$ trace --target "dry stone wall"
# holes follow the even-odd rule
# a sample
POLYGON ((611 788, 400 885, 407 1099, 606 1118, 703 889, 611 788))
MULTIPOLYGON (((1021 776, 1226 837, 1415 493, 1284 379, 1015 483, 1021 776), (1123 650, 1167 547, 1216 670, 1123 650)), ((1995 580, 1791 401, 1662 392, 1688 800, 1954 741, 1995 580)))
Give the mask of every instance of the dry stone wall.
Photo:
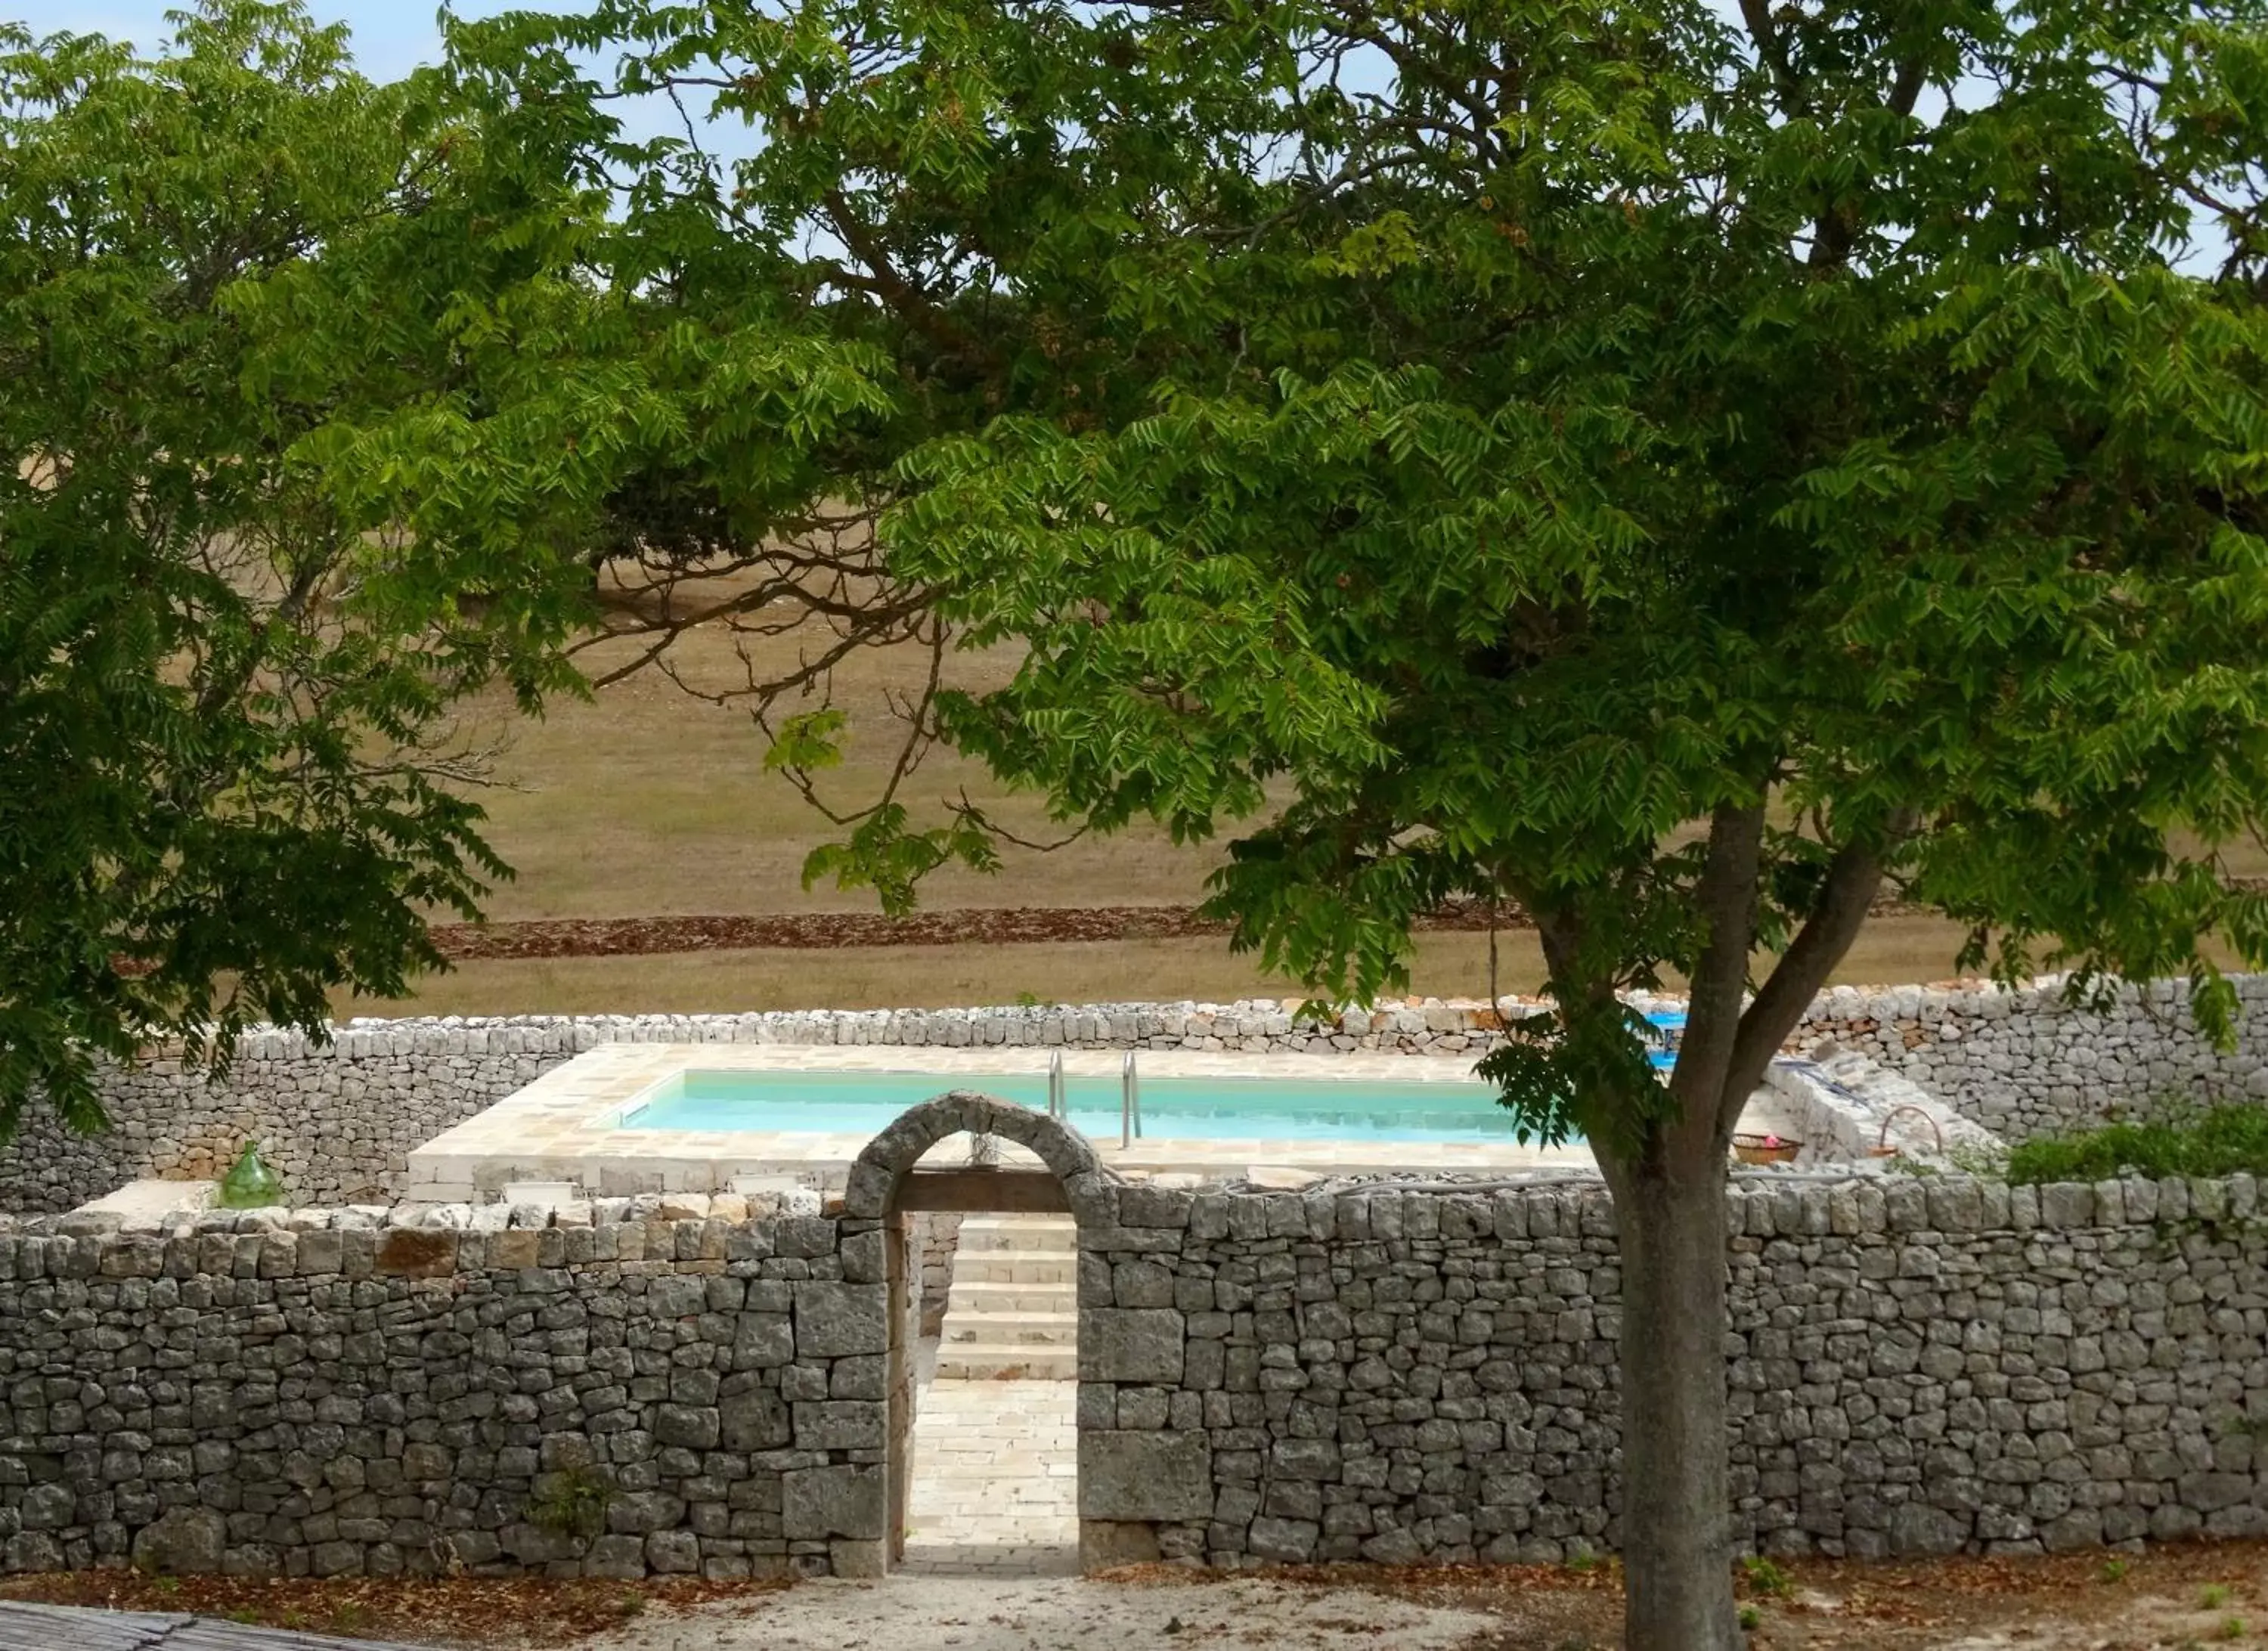
MULTIPOLYGON (((605 1200, 562 1211, 440 1208, 407 1226, 376 1210, 205 1214, 139 1231, 92 1232, 84 1218, 39 1218, 0 1231, 0 1566, 110 1563, 320 1574, 531 1567, 558 1574, 868 1573, 883 1562, 890 1478, 890 1273, 917 1279, 921 1261, 882 1219, 896 1167, 960 1117, 923 1124, 884 1132, 836 1215, 755 1212, 737 1199, 605 1200)), ((1613 1544, 1617 1502, 1619 1258, 1604 1196, 1582 1185, 1502 1190, 1358 1185, 1299 1193, 1173 1190, 1113 1182, 1071 1137, 1045 1147, 1079 1225, 1079 1502, 1090 1558, 1167 1557, 1224 1566, 1305 1559, 1547 1560, 1613 1544)), ((1812 1181, 1785 1176, 1736 1183, 1728 1206, 1734 1523, 1742 1540, 1770 1552, 1858 1555, 2033 1551, 2160 1537, 2268 1534, 2268 1235, 2250 1178, 2024 1188, 1949 1177, 1812 1181)), ((898 1345, 916 1332, 913 1292, 901 1286, 898 1345)))
POLYGON ((918 1262, 919 1281, 916 1320, 920 1337, 940 1336, 949 1303, 961 1216, 954 1213, 925 1212, 907 1218, 913 1254, 918 1262))
MULTIPOLYGON (((1491 1043, 1495 1018, 1483 1005, 1433 1000, 1347 1013, 1329 1023, 1297 1022, 1287 1003, 1264 1000, 1227 1005, 1147 1004, 1099 1006, 356 1021, 322 1048, 293 1033, 261 1032, 246 1040, 231 1081, 214 1087, 161 1060, 108 1073, 103 1091, 116 1127, 101 1138, 71 1137, 35 1108, 21 1136, 0 1150, 0 1209, 63 1211, 141 1176, 210 1177, 249 1139, 259 1139, 298 1199, 342 1202, 398 1195, 408 1152, 583 1050, 608 1042, 762 1043, 969 1047, 1135 1047, 1312 1053, 1365 1050, 1445 1055, 1476 1052, 1491 1043)), ((2066 1009, 2056 991, 1838 988, 1822 995, 1794 1042, 1800 1047, 1829 1036, 1866 1053, 2010 1139, 2154 1105, 2167 1097, 2268 1097, 2268 976, 2240 980, 2245 1013, 2238 1049, 2223 1055, 2195 1036, 2169 989, 2127 993, 2107 1016, 2066 1009)))
POLYGON ((324 1575, 519 1570, 621 1577, 696 1572, 712 1578, 873 1572, 885 1507, 886 1235, 815 1216, 666 1220, 615 1205, 564 1226, 474 1231, 387 1225, 371 1212, 214 1212, 164 1231, 88 1233, 50 1220, 0 1236, 0 1565, 13 1571, 127 1563, 173 1570, 324 1575))
MULTIPOLYGON (((2024 1188, 1962 1179, 1875 1178, 1808 1184, 1786 1177, 1734 1188, 1731 1214, 1734 1518, 1742 1539, 1770 1552, 1857 1555, 2033 1551, 2140 1538, 2268 1532, 2268 1457, 2256 1441, 2268 1412, 2268 1245, 2250 1179, 2024 1188)), ((1190 1194, 1125 1188, 1110 1222, 1081 1232, 1081 1512, 1091 1518, 1149 1520, 1162 1552, 1222 1564, 1316 1559, 1547 1560, 1610 1543, 1616 1502, 1619 1265, 1608 1202, 1598 1191, 1190 1194), (1171 1515, 1145 1503, 1148 1484, 1211 1482, 1171 1515)))
POLYGON ((1976 988, 1833 988, 1815 1000, 1798 1043, 1830 1037, 1898 1072, 1974 1121, 2011 1141, 2097 1125, 2112 1117, 2149 1112, 2169 1104, 2268 1099, 2268 975, 2237 977, 2241 1008, 2235 1047, 2220 1051, 2197 1033, 2178 982, 2122 989, 2106 1012, 2071 1007, 2053 984, 2013 992, 1976 988))

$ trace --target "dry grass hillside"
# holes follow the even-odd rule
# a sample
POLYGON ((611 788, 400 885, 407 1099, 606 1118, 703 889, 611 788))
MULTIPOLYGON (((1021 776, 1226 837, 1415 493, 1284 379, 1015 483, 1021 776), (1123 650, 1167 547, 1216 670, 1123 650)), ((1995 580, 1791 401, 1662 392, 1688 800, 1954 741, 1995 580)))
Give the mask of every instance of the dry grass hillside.
MULTIPOLYGON (((762 769, 763 741, 744 711, 696 699, 658 673, 644 672, 526 724, 497 716, 488 729, 502 744, 494 787, 483 792, 496 845, 519 873, 490 901, 492 920, 871 910, 870 894, 800 887, 804 857, 833 831, 783 778, 762 769)), ((690 952, 663 955, 475 961, 424 980, 409 1000, 340 1000, 341 1013, 682 1012, 1047 1000, 1079 1001, 1296 995, 1216 939, 1102 942, 690 952)), ((931 907, 1186 904, 1199 897, 1218 847, 1177 848, 1155 829, 1138 828, 1109 839, 1088 838, 1046 853, 1012 848, 998 876, 941 873, 924 895, 931 907)), ((838 678, 837 703, 851 716, 850 756, 829 788, 845 801, 872 797, 895 751, 885 696, 913 687, 921 656, 886 652, 855 658, 838 678)), ((1952 925, 1925 918, 1879 918, 1870 925, 1840 977, 1863 982, 1940 979, 1951 973, 1961 935, 1952 925)), ((905 796, 917 808, 966 792, 1035 839, 1058 836, 1032 799, 1003 798, 980 769, 938 755, 914 775, 905 796)), ((1420 937, 1413 984, 1421 994, 1484 995, 1489 977, 1485 936, 1445 932, 1420 937)), ((696 687, 727 687, 743 674, 728 634, 700 630, 681 640, 674 657, 696 687)), ((1543 972, 1531 935, 1512 932, 1499 938, 1498 979, 1505 991, 1534 991, 1543 972)), ((1011 667, 997 658, 963 663, 975 678, 1011 667)))

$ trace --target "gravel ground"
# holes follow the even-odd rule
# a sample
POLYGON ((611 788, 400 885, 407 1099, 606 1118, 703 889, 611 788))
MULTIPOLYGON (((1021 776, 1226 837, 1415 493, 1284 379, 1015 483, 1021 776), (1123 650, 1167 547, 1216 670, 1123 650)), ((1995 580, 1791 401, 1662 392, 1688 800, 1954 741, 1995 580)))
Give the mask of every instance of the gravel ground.
MULTIPOLYGON (((881 1583, 818 1582, 784 1588, 676 1578, 631 1583, 596 1580, 169 1577, 122 1569, 0 1578, 0 1602, 11 1598, 287 1628, 300 1633, 487 1651, 1604 1651, 1619 1642, 1620 1576, 1612 1561, 1589 1568, 1340 1566, 1224 1577, 1160 1566, 1129 1567, 1097 1580, 902 1575, 881 1583)), ((2169 1544, 2137 1553, 2080 1552, 2043 1559, 1970 1559, 1875 1564, 1797 1559, 1744 1574, 1741 1593, 1756 1617, 1749 1651, 2204 1651, 2206 1647, 2268 1645, 2268 1541, 2169 1544)), ((55 1651, 77 1640, 42 1639, 55 1651)))
POLYGON ((1470 1644, 1493 1620, 1476 1610, 1414 1603, 1350 1588, 1320 1588, 1248 1579, 1189 1584, 1044 1579, 895 1577, 880 1582, 817 1582, 756 1601, 647 1613, 622 1629, 582 1643, 576 1651, 1156 1651, 1160 1647, 1266 1647, 1271 1651, 1453 1651, 1470 1644))

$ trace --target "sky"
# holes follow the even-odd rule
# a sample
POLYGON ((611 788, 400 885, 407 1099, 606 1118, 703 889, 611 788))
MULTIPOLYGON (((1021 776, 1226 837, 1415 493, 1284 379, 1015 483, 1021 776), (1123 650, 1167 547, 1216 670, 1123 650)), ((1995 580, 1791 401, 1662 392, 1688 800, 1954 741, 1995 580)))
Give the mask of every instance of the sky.
MULTIPOLYGON (((309 9, 319 22, 345 21, 351 32, 354 58, 362 72, 376 81, 395 78, 419 64, 438 61, 441 51, 437 0, 313 0, 309 9)), ((171 36, 165 16, 194 0, 48 0, 33 16, 23 15, 29 0, 0 0, 0 19, 19 18, 37 34, 57 30, 123 37, 149 50, 171 36)), ((585 9, 578 0, 457 0, 453 9, 462 18, 481 18, 508 10, 567 11, 585 9)), ((672 112, 658 102, 651 110, 626 105, 616 111, 633 135, 677 129, 672 112)), ((2207 227, 2182 264, 2201 275, 2216 268, 2227 247, 2216 227, 2207 227)), ((736 147, 727 136, 720 146, 728 154, 736 147)))
MULTIPOLYGON (((420 63, 437 61, 440 50, 437 4, 431 0, 314 0, 310 11, 320 22, 345 21, 350 27, 357 66, 373 79, 393 79, 420 63)), ((127 40, 151 49, 171 35, 165 20, 167 11, 185 8, 186 0, 51 0, 26 16, 27 0, 0 0, 0 17, 18 17, 37 34, 57 31, 98 33, 127 40)), ((455 9, 460 16, 477 18, 508 10, 564 11, 581 8, 535 0, 461 0, 455 9)))

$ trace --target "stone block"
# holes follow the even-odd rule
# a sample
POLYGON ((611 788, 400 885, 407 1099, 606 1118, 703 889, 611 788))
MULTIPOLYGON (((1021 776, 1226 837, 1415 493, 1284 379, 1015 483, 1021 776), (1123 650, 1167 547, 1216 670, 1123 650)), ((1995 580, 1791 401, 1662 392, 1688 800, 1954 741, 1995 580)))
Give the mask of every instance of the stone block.
POLYGON ((694 1316, 707 1309, 707 1280, 700 1276, 664 1276, 652 1280, 647 1293, 647 1310, 656 1318, 675 1319, 694 1316))
POLYGON ((644 1557, 647 1565, 656 1574, 686 1574, 696 1572, 700 1569, 700 1540, 692 1531, 681 1529, 653 1532, 645 1538, 644 1557))
POLYGON ((345 1233, 341 1231, 318 1231, 300 1235, 298 1256, 298 1271, 302 1276, 336 1275, 343 1270, 345 1233))
POLYGON ((1152 1430, 1086 1430, 1079 1434, 1078 1499, 1080 1518, 1112 1521, 1203 1521, 1210 1518, 1212 1507, 1211 1451, 1203 1432, 1152 1430))
POLYGON ((791 1541, 823 1540, 837 1537, 876 1542, 885 1537, 887 1515, 885 1472, 881 1465, 845 1465, 807 1468, 788 1471, 783 1477, 782 1532, 791 1541))
POLYGON ((42 1530, 23 1530, 7 1538, 0 1547, 0 1567, 11 1573, 61 1571, 66 1567, 66 1559, 61 1544, 42 1530))
POLYGON ((1408 1565, 1416 1563, 1424 1558, 1425 1550, 1413 1533, 1406 1528, 1397 1528, 1376 1534, 1361 1544, 1360 1551, 1364 1558, 1374 1563, 1388 1565, 1408 1565))
POLYGON ((506 1525, 498 1535, 503 1551, 522 1566, 541 1566, 556 1562, 577 1561, 582 1547, 581 1539, 572 1533, 524 1522, 506 1525))
POLYGON ((60 1483, 49 1482, 33 1485, 24 1493, 17 1510, 23 1527, 33 1529, 62 1529, 76 1522, 77 1498, 70 1486, 60 1483))
POLYGON ((736 1369, 770 1368, 786 1365, 794 1360, 795 1340, 792 1318, 785 1313, 748 1311, 738 1316, 734 1327, 731 1361, 736 1369))
POLYGON ((1275 1478, 1294 1480, 1336 1480, 1339 1476, 1341 1452, 1336 1440, 1295 1438, 1278 1441, 1272 1448, 1270 1470, 1275 1478))
POLYGON ((606 1508, 608 1530, 619 1534, 642 1537, 677 1527, 685 1516, 686 1505, 681 1499, 658 1490, 642 1490, 618 1493, 609 1499, 606 1508))
POLYGON ((887 1405, 873 1401, 825 1400, 798 1403, 793 1405, 794 1445, 803 1450, 850 1450, 883 1448, 887 1436, 887 1405))
POLYGON ((777 1253, 783 1257, 814 1258, 835 1255, 839 1240, 839 1230, 836 1220, 818 1216, 796 1216, 779 1219, 774 1230, 777 1253))
POLYGON ((377 1251, 376 1270, 379 1275, 414 1278, 446 1277, 454 1271, 459 1238, 455 1232, 444 1229, 390 1227, 381 1235, 377 1251))
POLYGON ((729 1395, 720 1399, 718 1408, 720 1424, 719 1445, 727 1451, 754 1451, 775 1448, 788 1443, 793 1435, 789 1405, 776 1390, 758 1389, 729 1395))
POLYGON ((1152 1308, 1174 1306, 1174 1273, 1159 1263, 1136 1260, 1118 1263, 1112 1270, 1111 1300, 1116 1307, 1123 1308, 1152 1308))
POLYGON ((1183 1375, 1184 1315, 1173 1308, 1089 1308, 1080 1311, 1077 1334, 1079 1377, 1084 1381, 1178 1386, 1183 1375))
POLYGON ((720 1419, 718 1408, 666 1403, 656 1407, 652 1432, 658 1444, 696 1449, 714 1448, 720 1441, 720 1419))
POLYGON ((887 1352, 889 1343, 887 1289, 881 1286, 804 1280, 794 1285, 795 1349, 799 1360, 887 1352))
POLYGON ((136 1534, 130 1548, 134 1565, 143 1571, 191 1574, 219 1573, 226 1544, 226 1522, 222 1514, 205 1508, 177 1507, 168 1510, 136 1534))
POLYGON ((1123 1566, 1156 1563, 1161 1557, 1156 1529, 1151 1522, 1081 1519, 1079 1527, 1079 1563, 1082 1571, 1091 1573, 1123 1566))
POLYGON ((2180 1503, 2191 1509, 2208 1514, 2247 1501, 2254 1493, 2254 1481, 2250 1474, 2225 1472, 2200 1472, 2183 1475, 2177 1483, 2180 1503))
POLYGON ((2080 1228, 2093 1224, 2095 1217, 2095 1192, 2092 1184, 2075 1183, 2057 1183, 2039 1188, 2041 1223, 2047 1227, 2059 1229, 2080 1228))
POLYGON ((1120 1188, 1118 1198, 1118 1223, 1129 1227, 1185 1228, 1189 1227, 1195 1198, 1191 1191, 1152 1187, 1137 1183, 1120 1188))
POLYGON ((1900 1557, 1923 1556, 1940 1557, 1960 1552, 1969 1538, 1968 1522, 1952 1512, 1910 1501, 1892 1509, 1888 1525, 1891 1553, 1900 1557))
POLYGON ((581 1560, 584 1576, 615 1580, 635 1580, 646 1574, 645 1539, 633 1534, 603 1534, 593 1542, 581 1560))
MULTIPOLYGON (((515 1228, 489 1235, 485 1264, 493 1269, 512 1271, 534 1267, 538 1264, 541 1233, 526 1228, 515 1228)), ((302 1262, 303 1271, 306 1270, 303 1254, 302 1262)))
POLYGON ((1305 1563, 1313 1560, 1321 1527, 1314 1522, 1280 1519, 1263 1516, 1253 1521, 1247 1537, 1248 1550, 1254 1557, 1274 1563, 1305 1563))
POLYGON ((836 1539, 828 1544, 829 1573, 836 1578, 846 1580, 873 1580, 881 1578, 887 1573, 887 1551, 885 1544, 879 1540, 854 1540, 836 1539))

